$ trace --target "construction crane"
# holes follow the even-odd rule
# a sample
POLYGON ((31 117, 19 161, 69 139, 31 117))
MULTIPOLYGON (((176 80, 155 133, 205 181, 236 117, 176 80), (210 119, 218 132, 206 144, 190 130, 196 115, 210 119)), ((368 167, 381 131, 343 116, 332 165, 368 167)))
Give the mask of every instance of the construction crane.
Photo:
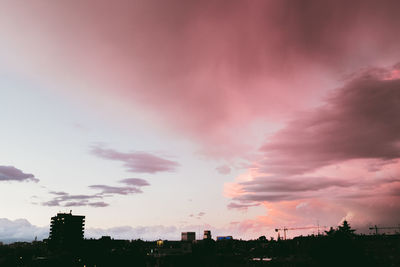
POLYGON ((381 230, 392 230, 396 229, 400 231, 400 225, 397 227, 379 227, 376 225, 373 227, 369 227, 369 230, 374 230, 376 235, 378 235, 378 231, 381 230))
POLYGON ((276 232, 278 233, 278 240, 280 237, 279 231, 283 231, 284 235, 284 240, 286 240, 288 230, 301 230, 314 229, 318 229, 318 236, 320 232, 320 228, 324 228, 322 229, 328 228, 325 226, 321 226, 317 225, 319 226, 300 227, 286 228, 288 227, 280 228, 276 228, 275 231, 276 232))

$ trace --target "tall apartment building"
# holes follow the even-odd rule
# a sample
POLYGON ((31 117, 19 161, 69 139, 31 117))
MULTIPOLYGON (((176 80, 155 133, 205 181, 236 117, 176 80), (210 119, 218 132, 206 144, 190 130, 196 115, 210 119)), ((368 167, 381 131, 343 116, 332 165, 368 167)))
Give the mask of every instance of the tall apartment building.
POLYGON ((73 245, 80 242, 84 239, 84 234, 85 216, 72 215, 72 212, 68 213, 57 213, 57 215, 51 218, 50 232, 49 239, 50 242, 55 245, 73 245))

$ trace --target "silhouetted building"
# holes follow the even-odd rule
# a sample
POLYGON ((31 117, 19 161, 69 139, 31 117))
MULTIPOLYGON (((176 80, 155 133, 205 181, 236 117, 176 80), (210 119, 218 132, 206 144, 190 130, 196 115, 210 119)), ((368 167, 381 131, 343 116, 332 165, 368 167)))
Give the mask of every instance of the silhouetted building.
POLYGON ((217 236, 217 241, 232 240, 233 240, 233 237, 231 236, 217 236))
POLYGON ((181 240, 184 241, 194 241, 196 239, 195 236, 195 232, 182 232, 181 236, 181 240))
POLYGON ((70 212, 71 213, 57 213, 57 216, 52 217, 51 220, 49 240, 53 245, 58 246, 68 246, 76 244, 83 241, 84 236, 84 232, 85 216, 80 216, 74 215, 70 212))
POLYGON ((204 230, 203 240, 204 238, 206 240, 211 239, 211 231, 209 230, 204 230))

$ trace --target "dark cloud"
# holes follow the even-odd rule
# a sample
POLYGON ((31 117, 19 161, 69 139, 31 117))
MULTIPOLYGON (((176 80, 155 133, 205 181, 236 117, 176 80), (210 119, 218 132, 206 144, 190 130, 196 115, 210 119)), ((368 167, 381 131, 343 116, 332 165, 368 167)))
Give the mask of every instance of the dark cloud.
POLYGON ((126 153, 115 151, 117 150, 103 148, 99 146, 94 146, 91 150, 92 153, 97 156, 102 158, 107 159, 123 162, 124 166, 129 172, 150 173, 154 173, 168 171, 175 171, 179 164, 177 162, 165 159, 147 152, 134 152, 126 153))
POLYGON ((245 190, 249 192, 297 192, 316 191, 327 188, 332 187, 350 187, 355 185, 358 181, 350 180, 337 179, 325 177, 308 177, 300 176, 298 177, 285 178, 267 177, 258 177, 251 181, 247 182, 239 183, 244 186, 245 190))
POLYGON ((0 181, 29 181, 38 182, 39 180, 33 174, 25 173, 22 171, 12 166, 0 166, 0 181))
MULTIPOLYGON (((264 153, 265 159, 260 162, 261 170, 265 172, 283 175, 296 175, 313 171, 321 167, 353 159, 380 159, 384 161, 400 158, 400 97, 400 79, 386 80, 384 76, 366 71, 360 76, 348 82, 344 87, 339 89, 328 99, 325 105, 317 109, 301 115, 291 122, 274 136, 260 149, 264 153)), ((390 71, 381 70, 389 74, 390 71)))
POLYGON ((216 169, 218 173, 219 172, 221 174, 230 174, 231 172, 231 168, 229 166, 225 165, 220 165, 222 166, 218 166, 216 169))
POLYGON ((239 183, 242 187, 243 193, 233 199, 241 203, 238 204, 234 203, 229 204, 227 208, 236 208, 240 209, 257 205, 260 202, 274 202, 296 200, 311 198, 353 199, 359 199, 387 195, 399 188, 400 184, 400 178, 392 178, 394 177, 375 179, 369 179, 357 177, 342 177, 338 178, 318 177, 309 177, 299 176, 290 178, 262 177, 258 177, 251 181, 239 183))

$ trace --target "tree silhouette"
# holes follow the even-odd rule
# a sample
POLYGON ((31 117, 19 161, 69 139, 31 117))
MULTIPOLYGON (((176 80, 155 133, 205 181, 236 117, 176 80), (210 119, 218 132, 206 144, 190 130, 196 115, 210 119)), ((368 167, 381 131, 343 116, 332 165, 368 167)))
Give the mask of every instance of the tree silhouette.
POLYGON ((339 226, 337 232, 342 235, 349 236, 350 236, 354 235, 355 229, 351 229, 351 227, 349 223, 348 224, 347 220, 344 220, 341 226, 339 226))
POLYGON ((355 229, 352 229, 350 225, 347 221, 348 220, 344 220, 341 226, 340 224, 335 230, 333 227, 330 227, 329 231, 325 231, 326 235, 330 237, 350 237, 354 236, 355 229))
POLYGON ((266 236, 261 236, 257 239, 260 241, 267 241, 267 240, 266 236))
POLYGON ((328 236, 333 236, 336 232, 336 230, 332 227, 330 227, 329 231, 325 231, 325 232, 327 235, 328 236))

